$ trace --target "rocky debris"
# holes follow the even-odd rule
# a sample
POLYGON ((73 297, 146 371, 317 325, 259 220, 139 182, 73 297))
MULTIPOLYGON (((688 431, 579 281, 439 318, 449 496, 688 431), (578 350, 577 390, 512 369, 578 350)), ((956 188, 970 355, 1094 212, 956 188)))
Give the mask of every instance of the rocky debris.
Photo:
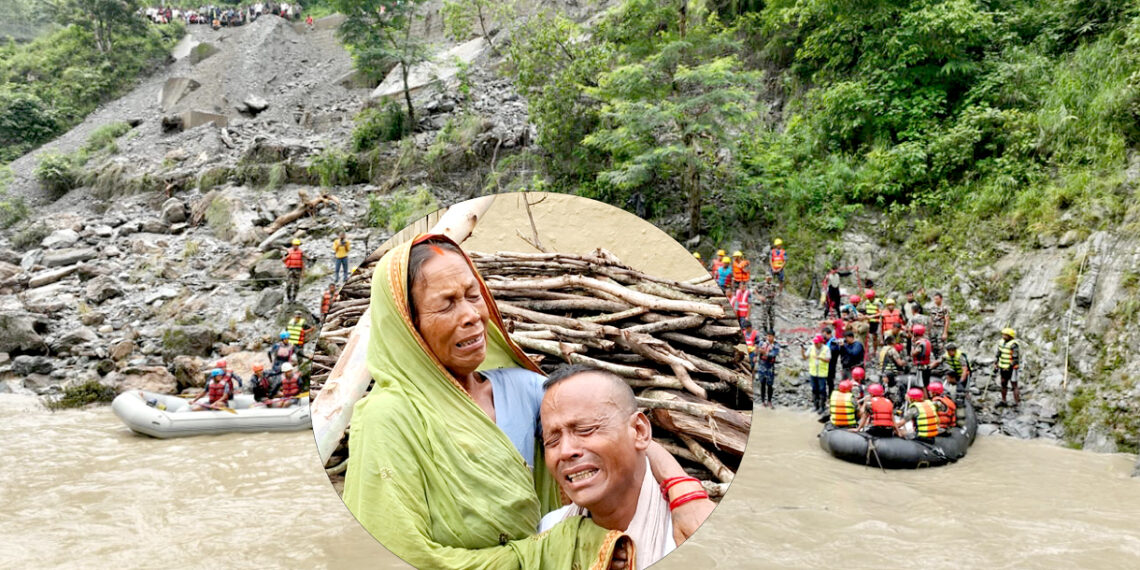
POLYGON ((220 338, 220 333, 206 326, 199 325, 169 327, 162 335, 162 355, 168 360, 184 355, 201 356, 209 356, 213 351, 213 346, 220 338))
POLYGON ((257 299, 253 312, 260 317, 270 317, 276 315, 279 311, 284 300, 284 294, 280 287, 270 287, 262 290, 257 299))
POLYGON ((48 249, 64 248, 74 246, 80 239, 79 233, 71 229, 61 229, 53 232, 43 239, 41 243, 41 247, 48 249))
POLYGON ((85 290, 85 298, 95 303, 100 303, 123 294, 123 290, 115 278, 105 276, 101 276, 89 281, 85 290))
POLYGON ((46 252, 39 263, 46 267, 56 267, 69 266, 93 259, 99 256, 97 249, 89 247, 75 248, 53 250, 46 252))
POLYGON ((253 267, 251 273, 251 278, 260 281, 262 287, 269 287, 278 285, 285 279, 287 272, 282 260, 277 258, 267 257, 257 262, 253 267))
POLYGON ((138 347, 132 340, 122 339, 114 342, 110 345, 110 349, 107 357, 114 361, 122 361, 127 359, 138 347))
POLYGON ((133 390, 141 390, 168 394, 175 393, 178 387, 175 377, 165 367, 157 366, 134 366, 117 373, 111 373, 117 377, 110 379, 119 393, 133 390))
POLYGON ((12 359, 11 368, 14 373, 20 376, 27 376, 33 374, 40 374, 44 375, 51 374, 54 368, 52 359, 43 356, 19 355, 12 359))
POLYGON ((175 357, 172 361, 171 368, 179 390, 191 387, 203 387, 205 382, 202 374, 205 369, 206 361, 201 358, 193 356, 182 355, 175 357))
POLYGON ((240 112, 245 112, 255 116, 265 110, 269 107, 269 102, 264 98, 254 94, 250 94, 242 101, 242 105, 245 109, 240 112))
POLYGON ((22 271, 18 265, 0 260, 0 282, 5 281, 18 274, 22 271))
POLYGON ((47 329, 46 323, 36 316, 25 313, 18 313, 3 311, 0 315, 0 352, 10 353, 42 351, 46 346, 41 336, 47 329))
POLYGON ((162 205, 161 214, 163 220, 168 224, 174 224, 186 221, 187 217, 186 207, 182 201, 176 198, 170 198, 162 205))
POLYGON ((185 95, 199 88, 201 84, 193 79, 186 77, 171 77, 166 80, 160 92, 158 101, 160 109, 164 112, 171 110, 185 95))
POLYGON ((49 343, 53 351, 60 353, 65 353, 74 352, 76 348, 85 345, 89 345, 97 343, 99 339, 98 335, 92 330, 84 325, 67 331, 63 334, 49 343))
MULTIPOLYGON (((480 36, 436 55, 431 61, 411 67, 407 83, 413 96, 431 86, 442 84, 451 86, 455 81, 461 65, 469 65, 489 49, 489 44, 480 36)), ((403 97, 403 72, 397 65, 373 91, 370 97, 374 101, 403 97)))
POLYGON ((1090 427, 1086 434, 1082 443, 1082 448, 1086 450, 1098 453, 1117 453, 1117 447, 1115 438, 1102 427, 1095 425, 1090 427))

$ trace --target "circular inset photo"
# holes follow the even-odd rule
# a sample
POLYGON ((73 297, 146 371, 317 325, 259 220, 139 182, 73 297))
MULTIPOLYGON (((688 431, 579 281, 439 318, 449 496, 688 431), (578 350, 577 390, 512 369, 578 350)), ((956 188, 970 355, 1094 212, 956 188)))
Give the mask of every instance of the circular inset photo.
POLYGON ((313 360, 312 415, 319 456, 346 506, 370 534, 400 558, 419 568, 576 568, 645 567, 658 561, 696 532, 726 492, 741 462, 750 429, 753 387, 749 350, 730 296, 690 252, 654 226, 625 211, 586 198, 546 193, 516 193, 481 197, 433 214, 392 238, 367 258, 331 301, 313 360))

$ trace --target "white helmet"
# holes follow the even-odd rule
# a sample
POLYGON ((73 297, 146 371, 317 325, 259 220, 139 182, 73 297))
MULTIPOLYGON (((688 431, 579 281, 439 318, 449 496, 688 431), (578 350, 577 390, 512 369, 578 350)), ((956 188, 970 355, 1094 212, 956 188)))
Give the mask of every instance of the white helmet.
POLYGON ((294 368, 292 364, 287 362, 283 364, 282 363, 281 370, 283 372, 290 372, 294 370, 294 368))

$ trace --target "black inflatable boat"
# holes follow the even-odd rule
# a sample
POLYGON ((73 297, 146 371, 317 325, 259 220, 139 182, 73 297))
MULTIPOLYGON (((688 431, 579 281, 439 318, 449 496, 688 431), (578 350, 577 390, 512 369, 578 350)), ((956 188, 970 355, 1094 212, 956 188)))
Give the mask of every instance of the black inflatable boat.
POLYGON ((833 426, 829 421, 818 436, 821 448, 839 459, 855 463, 891 469, 909 469, 942 465, 956 461, 965 456, 976 436, 977 428, 977 418, 971 404, 966 403, 963 409, 959 408, 958 419, 959 427, 952 428, 948 434, 936 437, 933 444, 895 437, 878 437, 833 426))

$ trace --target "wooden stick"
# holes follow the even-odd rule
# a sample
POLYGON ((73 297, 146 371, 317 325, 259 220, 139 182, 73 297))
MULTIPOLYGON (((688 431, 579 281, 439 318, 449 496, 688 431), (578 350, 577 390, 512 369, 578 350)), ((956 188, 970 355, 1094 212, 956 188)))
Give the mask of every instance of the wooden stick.
POLYGON ((617 297, 632 304, 646 307, 652 310, 664 311, 690 312, 722 319, 726 315, 722 307, 696 302, 676 301, 638 292, 619 285, 580 275, 565 275, 560 277, 535 280, 518 280, 509 284, 505 283, 498 285, 502 288, 528 288, 551 289, 570 287, 588 287, 617 297))
POLYGON ((710 452, 705 449, 695 440, 687 435, 678 433, 676 435, 685 445, 694 456, 719 479, 725 483, 731 483, 734 477, 734 473, 710 452))
POLYGON ((614 313, 600 315, 589 317, 585 317, 578 319, 586 322, 602 324, 606 323, 610 323, 635 317, 646 313, 650 310, 645 307, 635 307, 627 310, 614 313))
POLYGON ((536 339, 521 336, 517 337, 512 337, 520 346, 527 349, 541 352, 563 358, 565 361, 570 362, 570 354, 575 353, 579 354, 586 352, 586 348, 583 344, 569 343, 536 339))
POLYGON ((648 324, 631 326, 623 330, 630 332, 650 334, 662 332, 688 329, 700 326, 704 321, 706 317, 699 315, 692 315, 671 319, 663 320, 648 324))

